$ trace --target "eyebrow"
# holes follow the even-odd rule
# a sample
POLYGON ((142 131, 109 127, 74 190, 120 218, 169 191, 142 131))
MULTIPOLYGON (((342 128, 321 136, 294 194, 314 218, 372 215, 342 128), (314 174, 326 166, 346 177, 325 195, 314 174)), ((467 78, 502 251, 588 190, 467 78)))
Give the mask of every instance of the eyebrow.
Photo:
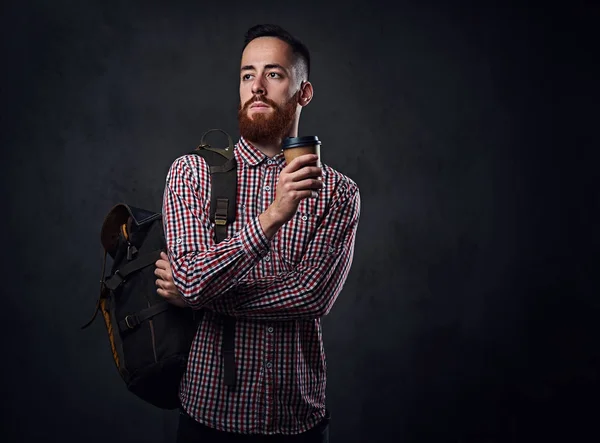
MULTIPOLYGON (((265 69, 280 69, 286 72, 288 71, 281 65, 279 64, 267 64, 266 66, 265 64, 265 69)), ((252 65, 246 65, 241 68, 241 71, 253 70, 257 69, 252 65)))

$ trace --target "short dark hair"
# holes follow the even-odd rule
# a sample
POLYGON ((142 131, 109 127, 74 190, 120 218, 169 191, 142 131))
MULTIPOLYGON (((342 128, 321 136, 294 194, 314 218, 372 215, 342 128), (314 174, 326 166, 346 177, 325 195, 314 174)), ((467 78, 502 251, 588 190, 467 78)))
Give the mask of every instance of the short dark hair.
POLYGON ((248 29, 245 35, 242 52, 250 42, 255 39, 261 37, 275 37, 289 44, 295 57, 303 62, 303 66, 305 70, 306 79, 308 80, 310 73, 310 54, 308 49, 305 44, 293 36, 287 31, 280 26, 272 24, 258 24, 248 29))

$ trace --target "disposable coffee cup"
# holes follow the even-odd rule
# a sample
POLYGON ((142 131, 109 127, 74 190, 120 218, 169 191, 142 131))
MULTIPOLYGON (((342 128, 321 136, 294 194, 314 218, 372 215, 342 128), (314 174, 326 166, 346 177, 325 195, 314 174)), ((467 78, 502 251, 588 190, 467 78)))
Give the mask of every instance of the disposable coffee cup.
POLYGON ((318 155, 318 159, 315 165, 321 167, 321 159, 320 152, 321 142, 317 136, 304 136, 302 137, 288 137, 283 140, 282 148, 287 165, 290 164, 296 157, 307 154, 314 154, 318 155))

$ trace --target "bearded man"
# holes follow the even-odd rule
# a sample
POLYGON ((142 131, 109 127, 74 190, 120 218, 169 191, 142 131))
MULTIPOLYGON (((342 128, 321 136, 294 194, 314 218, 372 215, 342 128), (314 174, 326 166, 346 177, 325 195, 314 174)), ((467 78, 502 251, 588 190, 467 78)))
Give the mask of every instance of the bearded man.
POLYGON ((187 368, 180 385, 180 407, 177 442, 329 442, 329 410, 325 405, 326 363, 320 319, 330 312, 346 280, 352 262, 360 208, 359 189, 354 181, 325 164, 315 167, 316 156, 307 153, 286 164, 281 147, 284 137, 297 137, 301 110, 310 103, 314 91, 310 80, 310 55, 305 45, 277 25, 257 25, 247 30, 241 57, 239 90, 240 102, 238 113, 240 137, 234 148, 238 180, 237 218, 228 228, 226 240, 214 242, 214 226, 209 219, 211 195, 209 167, 201 156, 184 155, 174 161, 167 176, 163 205, 163 215, 167 252, 156 264, 157 292, 172 304, 205 310, 190 351, 187 368), (235 317, 235 390, 225 384, 222 351, 223 316, 235 317))

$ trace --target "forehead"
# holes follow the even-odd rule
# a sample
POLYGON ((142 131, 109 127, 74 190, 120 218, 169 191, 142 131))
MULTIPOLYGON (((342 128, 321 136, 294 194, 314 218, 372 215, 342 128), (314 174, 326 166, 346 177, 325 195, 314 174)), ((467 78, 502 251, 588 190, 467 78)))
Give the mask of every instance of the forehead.
POLYGON ((260 37, 253 40, 247 45, 242 54, 241 62, 241 66, 253 65, 256 69, 268 64, 279 64, 290 69, 293 65, 293 54, 290 46, 285 42, 275 37, 260 37))

